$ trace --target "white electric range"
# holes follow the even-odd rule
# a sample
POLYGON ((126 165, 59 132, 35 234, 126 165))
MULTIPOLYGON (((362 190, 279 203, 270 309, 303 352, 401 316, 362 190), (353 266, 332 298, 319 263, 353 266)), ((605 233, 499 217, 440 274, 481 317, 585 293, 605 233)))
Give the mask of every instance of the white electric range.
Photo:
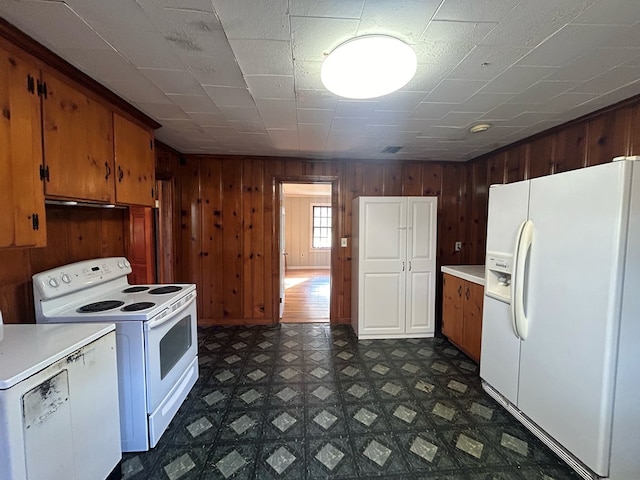
POLYGON ((194 284, 148 285, 129 285, 127 278, 132 268, 125 257, 112 257, 83 261, 55 268, 33 276, 33 284, 36 321, 40 323, 84 323, 88 322, 115 323, 118 366, 118 379, 122 452, 144 451, 155 446, 198 378, 196 289, 194 284))

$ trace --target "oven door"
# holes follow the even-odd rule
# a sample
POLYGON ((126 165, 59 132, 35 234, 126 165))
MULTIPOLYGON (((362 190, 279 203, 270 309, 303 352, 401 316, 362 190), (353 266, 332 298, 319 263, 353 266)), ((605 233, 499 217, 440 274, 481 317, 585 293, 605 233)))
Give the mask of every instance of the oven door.
POLYGON ((146 374, 148 414, 151 415, 180 381, 183 375, 192 364, 197 355, 197 324, 196 295, 193 291, 187 297, 175 303, 184 303, 176 308, 174 304, 165 315, 161 314, 145 322, 146 374))

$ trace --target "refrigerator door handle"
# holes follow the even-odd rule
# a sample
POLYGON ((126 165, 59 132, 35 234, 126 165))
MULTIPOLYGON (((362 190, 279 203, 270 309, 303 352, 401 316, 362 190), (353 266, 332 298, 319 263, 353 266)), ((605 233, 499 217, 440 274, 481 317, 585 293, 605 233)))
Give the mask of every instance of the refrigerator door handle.
POLYGON ((521 338, 518 328, 518 323, 516 318, 517 312, 516 304, 518 295, 517 291, 519 284, 517 280, 519 272, 519 265, 518 260, 522 241, 523 231, 527 221, 523 221, 520 225, 517 232, 514 252, 513 257, 513 264, 510 297, 510 314, 513 330, 516 337, 521 338))
POLYGON ((529 220, 525 222, 520 239, 520 245, 518 251, 518 256, 516 260, 516 285, 515 289, 516 295, 512 300, 515 305, 515 309, 516 313, 515 317, 516 327, 520 338, 524 341, 528 335, 528 328, 529 324, 524 309, 524 283, 526 276, 527 259, 533 240, 534 226, 533 221, 529 220))

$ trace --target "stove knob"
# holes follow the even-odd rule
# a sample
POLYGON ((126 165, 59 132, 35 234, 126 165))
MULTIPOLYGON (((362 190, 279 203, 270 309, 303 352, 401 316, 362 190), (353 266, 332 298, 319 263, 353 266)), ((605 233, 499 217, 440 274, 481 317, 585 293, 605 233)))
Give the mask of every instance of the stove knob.
POLYGON ((51 278, 48 283, 51 287, 56 288, 59 286, 59 283, 57 279, 53 278, 51 278))
POLYGON ((129 266, 130 268, 130 263, 126 260, 124 260, 124 266, 128 268, 129 266))
POLYGON ((61 278, 63 282, 68 284, 71 283, 71 276, 70 278, 67 274, 63 274, 61 278))
POLYGON ((121 260, 120 259, 117 263, 118 267, 121 269, 123 269, 125 266, 124 262, 121 260))

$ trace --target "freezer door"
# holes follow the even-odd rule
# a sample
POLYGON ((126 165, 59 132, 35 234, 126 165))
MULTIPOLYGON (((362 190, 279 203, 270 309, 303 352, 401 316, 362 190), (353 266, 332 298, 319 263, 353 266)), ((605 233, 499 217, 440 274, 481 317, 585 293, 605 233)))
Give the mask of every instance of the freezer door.
POLYGON ((528 319, 528 336, 521 344, 518 406, 530 418, 600 476, 608 476, 613 394, 623 258, 626 234, 630 185, 629 162, 617 162, 532 180, 529 213, 534 229, 528 268, 525 312, 528 319))
MULTIPOLYGON (((480 369, 480 376, 494 388, 513 403, 517 405, 517 399, 520 341, 513 329, 510 309, 510 305, 485 295, 483 311, 483 324, 480 369)), ((528 211, 529 181, 490 187, 489 200, 487 242, 487 251, 513 256, 517 233, 522 222, 527 219, 528 211)))

